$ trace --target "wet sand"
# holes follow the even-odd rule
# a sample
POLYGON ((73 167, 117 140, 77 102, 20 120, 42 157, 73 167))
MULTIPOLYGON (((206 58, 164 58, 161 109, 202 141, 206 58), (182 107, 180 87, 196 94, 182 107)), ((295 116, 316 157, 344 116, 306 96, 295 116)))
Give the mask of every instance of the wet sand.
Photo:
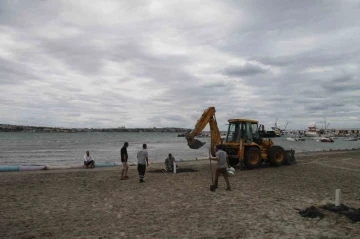
POLYGON ((342 189, 343 204, 360 209, 360 151, 340 151, 297 154, 297 165, 274 168, 266 165, 254 170, 237 169, 235 176, 230 178, 233 191, 225 191, 225 181, 221 177, 217 192, 210 192, 211 176, 208 160, 202 160, 179 163, 180 168, 193 169, 197 172, 167 173, 155 173, 150 171, 162 168, 163 164, 154 164, 146 170, 145 183, 139 184, 136 168, 132 166, 129 171, 130 180, 120 181, 120 168, 78 169, 54 171, 19 172, 0 173, 0 238, 324 238, 358 238, 360 234, 360 222, 354 224, 345 217, 322 210, 325 216, 322 220, 301 217, 296 209, 302 209, 312 206, 319 206, 334 202, 335 189, 342 189))

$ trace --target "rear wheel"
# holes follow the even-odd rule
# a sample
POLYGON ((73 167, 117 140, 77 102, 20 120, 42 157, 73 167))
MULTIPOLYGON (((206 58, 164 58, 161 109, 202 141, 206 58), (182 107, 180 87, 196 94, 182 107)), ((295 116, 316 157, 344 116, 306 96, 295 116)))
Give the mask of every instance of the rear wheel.
POLYGON ((271 165, 274 166, 281 166, 285 161, 285 150, 280 146, 272 146, 269 150, 268 154, 268 158, 271 165))
POLYGON ((245 164, 246 168, 251 169, 256 168, 261 162, 261 153, 259 149, 255 147, 250 147, 246 152, 244 160, 244 166, 245 164))

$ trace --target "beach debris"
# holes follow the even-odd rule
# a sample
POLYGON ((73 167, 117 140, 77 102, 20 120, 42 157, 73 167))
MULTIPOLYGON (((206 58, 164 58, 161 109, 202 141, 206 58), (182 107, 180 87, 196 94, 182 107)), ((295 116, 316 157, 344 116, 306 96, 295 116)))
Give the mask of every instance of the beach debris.
POLYGON ((353 222, 360 222, 360 208, 357 209, 349 207, 343 204, 340 204, 340 206, 337 206, 333 204, 327 204, 322 207, 322 208, 329 211, 336 213, 340 215, 344 215, 345 216, 353 222))
POLYGON ((335 206, 340 206, 341 198, 341 189, 336 189, 335 192, 335 206))
MULTIPOLYGON (((170 173, 168 172, 172 173, 172 171, 169 171, 164 168, 160 169, 156 169, 147 171, 147 172, 152 173, 170 173)), ((198 170, 190 168, 178 168, 177 171, 177 173, 190 172, 198 172, 198 170)))
POLYGON ((312 206, 310 207, 309 207, 303 210, 299 210, 299 214, 303 217, 315 218, 320 217, 321 220, 324 216, 324 214, 319 211, 316 207, 312 206))

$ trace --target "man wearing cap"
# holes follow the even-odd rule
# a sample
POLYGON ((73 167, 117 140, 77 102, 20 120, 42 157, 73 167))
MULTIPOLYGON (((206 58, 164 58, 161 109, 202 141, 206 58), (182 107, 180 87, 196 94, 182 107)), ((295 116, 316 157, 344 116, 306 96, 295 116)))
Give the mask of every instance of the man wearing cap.
POLYGON ((128 142, 125 142, 123 147, 121 149, 120 153, 122 165, 121 180, 125 180, 129 178, 127 175, 128 169, 129 167, 127 161, 128 163, 128 158, 127 147, 129 146, 128 142))

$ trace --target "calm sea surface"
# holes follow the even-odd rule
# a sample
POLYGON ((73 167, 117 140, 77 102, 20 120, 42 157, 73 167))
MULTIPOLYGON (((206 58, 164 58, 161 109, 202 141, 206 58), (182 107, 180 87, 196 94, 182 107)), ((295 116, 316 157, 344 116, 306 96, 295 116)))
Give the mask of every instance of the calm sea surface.
MULTIPOLYGON (((177 133, 154 133, 150 132, 132 133, 125 132, 121 133, 116 132, 104 133, 101 132, 81 133, 10 133, 0 132, 0 165, 19 165, 38 164, 59 165, 82 164, 85 151, 89 150, 97 162, 120 162, 120 149, 125 141, 129 141, 128 153, 130 162, 136 162, 136 152, 141 149, 143 143, 147 143, 150 162, 162 161, 166 158, 168 153, 172 153, 176 160, 188 160, 208 156, 209 138, 200 138, 201 141, 208 142, 203 147, 197 150, 190 149, 187 145, 185 138, 181 137, 177 137, 177 133)), ((341 138, 335 139, 335 143, 328 143, 318 142, 309 138, 302 142, 293 142, 281 137, 272 139, 276 144, 282 146, 286 149, 294 149, 298 152, 311 151, 319 151, 333 149, 343 149, 360 148, 360 141, 345 141, 341 138)))

